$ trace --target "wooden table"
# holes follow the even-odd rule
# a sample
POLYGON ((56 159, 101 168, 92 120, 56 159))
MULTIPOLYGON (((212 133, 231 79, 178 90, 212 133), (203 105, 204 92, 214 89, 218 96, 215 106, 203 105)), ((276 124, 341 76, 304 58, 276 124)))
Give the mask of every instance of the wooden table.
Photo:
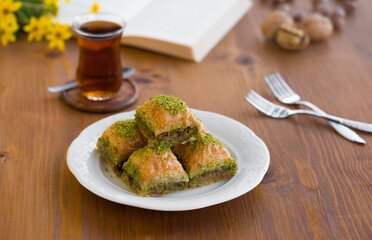
MULTIPOLYGON (((0 50, 0 239, 372 239, 372 134, 360 133, 367 141, 366 145, 354 144, 337 135, 325 121, 311 117, 297 116, 284 120, 273 119, 260 114, 242 98, 252 88, 274 102, 275 100, 263 79, 264 75, 278 71, 300 95, 333 114, 372 123, 372 66, 372 36, 370 14, 372 7, 367 0, 361 0, 356 15, 348 20, 343 31, 334 35, 328 42, 316 44, 301 52, 288 52, 280 49, 274 44, 265 42, 260 31, 260 22, 270 10, 260 1, 213 50, 202 63, 194 63, 132 48, 122 47, 122 59, 125 66, 135 66, 137 71, 134 77, 140 88, 140 94, 136 103, 124 111, 133 110, 150 97, 159 94, 172 94, 184 100, 190 107, 219 113, 240 121, 254 131, 268 146, 271 156, 270 167, 261 184, 246 194, 231 201, 202 209, 182 212, 167 212, 147 210, 114 203, 97 196, 81 186, 66 165, 66 153, 69 145, 86 126, 111 114, 93 114, 76 111, 59 100, 59 96, 46 91, 47 86, 61 84, 74 77, 78 54, 76 40, 68 41, 66 53, 60 54, 48 50, 46 43, 27 43, 24 38, 0 50)), ((297 4, 301 7, 306 7, 305 3, 297 4)))

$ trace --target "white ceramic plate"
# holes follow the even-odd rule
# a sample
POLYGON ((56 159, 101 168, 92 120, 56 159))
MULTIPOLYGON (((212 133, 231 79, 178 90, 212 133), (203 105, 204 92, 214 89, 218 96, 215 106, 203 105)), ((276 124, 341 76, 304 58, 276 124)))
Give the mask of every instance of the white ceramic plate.
POLYGON ((100 157, 96 149, 96 143, 99 138, 107 127, 117 121, 134 118, 134 111, 121 113, 108 117, 96 122, 84 129, 81 133, 71 144, 67 153, 67 161, 68 167, 82 185, 92 192, 106 199, 119 203, 142 208, 167 211, 177 211, 197 209, 221 203, 236 198, 250 191, 260 183, 268 169, 270 159, 268 150, 264 142, 260 139, 248 128, 244 125, 232 119, 222 115, 210 112, 202 111, 193 109, 192 111, 201 119, 211 133, 213 135, 224 143, 230 152, 237 161, 238 166, 238 170, 235 176, 231 179, 200 188, 187 190, 156 197, 142 197, 138 196, 117 177, 100 157))

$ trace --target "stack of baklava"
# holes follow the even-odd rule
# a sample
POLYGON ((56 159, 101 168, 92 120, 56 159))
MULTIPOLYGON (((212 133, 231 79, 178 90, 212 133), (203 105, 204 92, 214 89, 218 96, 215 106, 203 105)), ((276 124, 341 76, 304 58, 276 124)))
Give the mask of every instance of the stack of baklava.
POLYGON ((232 177, 237 172, 237 164, 223 144, 217 139, 211 135, 203 124, 183 101, 173 96, 161 95, 151 98, 136 110, 135 119, 119 121, 109 126, 98 140, 97 147, 99 152, 117 174, 137 193, 142 196, 154 196, 162 194, 206 185, 232 177))

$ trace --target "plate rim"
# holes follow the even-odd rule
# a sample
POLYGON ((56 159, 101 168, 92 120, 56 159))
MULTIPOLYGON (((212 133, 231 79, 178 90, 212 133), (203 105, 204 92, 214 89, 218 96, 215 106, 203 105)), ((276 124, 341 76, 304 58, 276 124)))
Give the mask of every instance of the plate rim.
MULTIPOLYGON (((153 210, 168 211, 185 211, 203 208, 215 205, 232 200, 241 196, 249 192, 257 187, 264 177, 268 170, 270 163, 270 154, 265 142, 261 139, 249 128, 247 126, 236 120, 221 114, 213 112, 195 109, 191 108, 192 112, 194 112, 198 117, 198 113, 211 115, 231 121, 248 131, 255 141, 262 147, 263 151, 265 164, 261 170, 261 174, 252 181, 250 188, 236 194, 228 195, 222 200, 215 201, 207 203, 200 203, 186 206, 181 208, 177 207, 173 207, 170 205, 166 207, 161 207, 151 204, 145 204, 121 201, 116 200, 104 195, 100 192, 93 189, 81 178, 79 173, 74 167, 71 161, 72 161, 73 157, 70 157, 73 145, 77 143, 79 139, 83 137, 86 132, 96 125, 98 125, 102 122, 106 122, 110 119, 114 119, 121 115, 129 115, 134 114, 135 110, 131 111, 123 112, 111 115, 94 122, 83 129, 75 139, 71 143, 67 151, 66 157, 66 161, 69 169, 74 176, 81 185, 88 190, 93 193, 101 197, 110 201, 125 205, 130 206, 153 210)), ((135 196, 142 199, 151 199, 156 201, 157 197, 143 197, 135 196)), ((172 198, 162 198, 164 199, 173 200, 172 198)))

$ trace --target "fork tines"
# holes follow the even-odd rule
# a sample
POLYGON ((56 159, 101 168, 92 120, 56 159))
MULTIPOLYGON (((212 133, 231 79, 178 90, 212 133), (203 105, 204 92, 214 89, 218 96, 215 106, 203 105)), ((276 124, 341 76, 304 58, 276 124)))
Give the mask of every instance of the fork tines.
POLYGON ((278 98, 282 98, 290 95, 295 92, 292 90, 278 72, 264 77, 265 80, 269 87, 273 90, 273 94, 278 98))
POLYGON ((267 114, 268 116, 272 109, 272 106, 273 104, 262 97, 257 93, 254 90, 250 90, 246 96, 246 100, 250 103, 256 108, 266 114, 267 114))

